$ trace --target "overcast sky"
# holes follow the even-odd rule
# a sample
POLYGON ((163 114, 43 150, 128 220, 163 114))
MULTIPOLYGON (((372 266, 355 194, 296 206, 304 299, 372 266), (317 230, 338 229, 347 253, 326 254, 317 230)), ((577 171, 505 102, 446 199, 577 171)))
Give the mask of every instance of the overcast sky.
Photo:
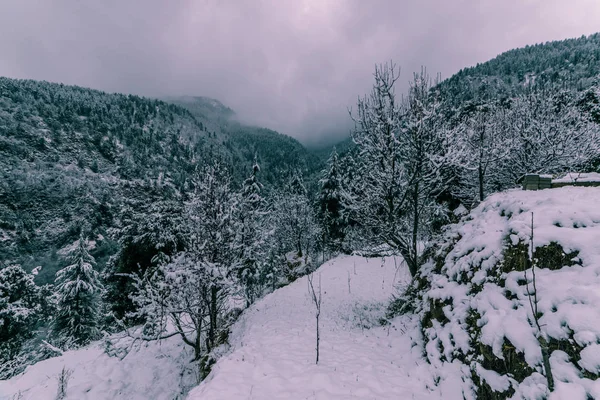
POLYGON ((506 50, 530 44, 590 34, 600 29, 600 0, 590 0, 136 0, 0 0, 0 76, 40 79, 90 87, 112 92, 125 92, 148 96, 199 95, 217 98, 232 108, 246 121, 271 128, 309 142, 347 133, 349 128, 347 108, 355 103, 356 97, 369 91, 374 64, 392 59, 402 68, 400 91, 404 90, 411 73, 425 64, 432 75, 440 72, 445 79, 463 67, 485 61, 506 50))

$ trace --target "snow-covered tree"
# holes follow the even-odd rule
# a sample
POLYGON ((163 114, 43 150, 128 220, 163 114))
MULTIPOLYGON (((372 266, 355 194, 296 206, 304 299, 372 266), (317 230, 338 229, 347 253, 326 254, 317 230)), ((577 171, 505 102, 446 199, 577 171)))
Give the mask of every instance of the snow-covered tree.
POLYGON ((422 235, 429 227, 429 221, 435 217, 439 210, 437 196, 447 188, 448 182, 446 176, 450 169, 452 153, 447 151, 453 137, 444 126, 440 110, 441 104, 437 92, 432 89, 430 78, 425 71, 415 74, 410 86, 408 95, 400 105, 393 90, 398 77, 394 64, 390 63, 376 67, 374 88, 369 96, 359 99, 356 113, 353 117, 355 124, 353 138, 360 151, 359 167, 364 173, 357 185, 362 195, 353 202, 353 207, 361 224, 368 228, 377 241, 385 243, 402 254, 412 275, 416 274, 419 263, 418 243, 422 235))
POLYGON ((483 201, 485 197, 490 191, 497 190, 491 183, 496 180, 505 160, 511 152, 514 141, 504 125, 506 121, 504 117, 506 110, 501 106, 494 103, 485 103, 479 104, 469 103, 461 110, 460 121, 453 131, 456 139, 452 151, 456 153, 458 182, 453 188, 454 194, 460 199, 470 205, 476 200, 483 201))
POLYGON ((255 157, 251 175, 243 183, 240 195, 240 201, 236 217, 237 232, 236 245, 240 259, 237 265, 236 275, 243 289, 247 305, 252 304, 260 293, 259 285, 260 281, 261 266, 264 265, 266 228, 265 224, 266 206, 261 194, 263 186, 258 179, 260 168, 255 157))
MULTIPOLYGON (((134 289, 132 285, 133 281, 128 276, 132 274, 144 274, 147 269, 153 268, 186 247, 188 238, 185 232, 184 211, 183 201, 178 200, 156 200, 135 210, 129 206, 123 216, 122 228, 115 232, 115 236, 119 238, 120 249, 111 259, 103 275, 106 286, 105 299, 115 317, 121 320, 127 320, 126 315, 134 310, 134 305, 131 300, 130 295, 134 289)), ((140 321, 125 321, 132 324, 140 321)))
POLYGON ((342 174, 336 149, 334 148, 331 154, 326 167, 319 182, 320 186, 319 201, 319 215, 323 228, 323 234, 327 245, 336 251, 340 249, 344 236, 346 223, 344 215, 343 205, 347 196, 342 185, 342 174))
POLYGON ((34 335, 40 315, 41 308, 40 303, 39 290, 33 280, 33 275, 26 273, 19 265, 10 265, 0 269, 0 379, 7 377, 13 372, 8 368, 9 364, 19 353, 23 344, 34 335))
POLYGON ((506 160, 503 180, 514 184, 524 173, 557 173, 583 166, 591 161, 600 152, 598 126, 594 123, 574 105, 573 95, 568 92, 548 92, 541 89, 536 89, 512 99, 509 110, 506 114, 506 128, 512 136, 513 144, 510 155, 506 160))
POLYGON ((80 346, 99 338, 100 334, 99 319, 99 312, 101 301, 102 284, 100 282, 98 273, 95 269, 96 263, 87 248, 86 240, 82 232, 75 248, 68 257, 69 265, 58 271, 56 275, 55 286, 58 297, 57 313, 53 323, 53 333, 58 343, 65 345, 73 344, 80 346))
POLYGON ((185 207, 186 227, 188 242, 186 249, 166 258, 154 269, 149 269, 142 276, 131 274, 136 289, 132 298, 137 307, 130 317, 146 319, 144 329, 135 337, 144 340, 155 340, 177 335, 194 350, 196 360, 207 354, 219 344, 219 337, 227 327, 227 316, 231 306, 229 300, 235 291, 234 273, 237 269, 239 256, 235 251, 235 220, 238 204, 236 195, 230 187, 230 176, 222 165, 216 162, 201 169, 194 181, 195 189, 185 207))
POLYGON ((277 250, 277 256, 283 256, 287 271, 283 271, 288 281, 293 280, 308 271, 321 237, 320 228, 318 224, 315 210, 312 206, 300 172, 295 172, 284 191, 275 192, 272 197, 272 211, 270 215, 270 222, 273 240, 270 247, 277 250))

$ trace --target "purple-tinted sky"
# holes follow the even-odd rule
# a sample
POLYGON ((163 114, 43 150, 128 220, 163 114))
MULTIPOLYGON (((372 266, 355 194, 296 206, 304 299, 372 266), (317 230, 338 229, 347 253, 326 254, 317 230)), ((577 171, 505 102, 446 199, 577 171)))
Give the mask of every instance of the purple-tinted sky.
POLYGON ((199 95, 217 98, 232 108, 247 122, 269 127, 311 143, 327 136, 347 134, 349 127, 347 107, 353 105, 357 96, 369 90, 374 64, 392 59, 402 68, 401 91, 413 72, 425 64, 431 74, 441 73, 445 79, 463 67, 485 61, 504 51, 529 44, 590 34, 600 29, 600 0, 591 0, 136 0, 0 0, 0 76, 39 79, 149 96, 199 95))

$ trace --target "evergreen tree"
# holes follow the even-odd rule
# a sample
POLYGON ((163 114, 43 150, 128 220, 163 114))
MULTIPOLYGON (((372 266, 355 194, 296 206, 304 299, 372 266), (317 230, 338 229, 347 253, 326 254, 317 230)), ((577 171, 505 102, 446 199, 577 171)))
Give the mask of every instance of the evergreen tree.
POLYGON ((322 177, 319 182, 320 186, 319 203, 319 214, 323 227, 323 234, 326 242, 334 251, 339 250, 345 234, 345 225, 343 213, 343 206, 345 194, 342 185, 342 179, 337 150, 334 148, 328 161, 327 167, 323 172, 322 177))
POLYGON ((132 280, 127 276, 131 274, 143 275, 146 270, 154 268, 162 261, 167 260, 179 251, 184 250, 188 238, 185 230, 183 202, 179 200, 159 199, 152 198, 150 204, 145 204, 136 210, 129 206, 123 218, 123 228, 116 233, 120 238, 120 248, 116 255, 112 257, 103 275, 104 281, 106 286, 105 301, 109 303, 112 314, 119 319, 125 319, 128 324, 141 322, 136 320, 127 320, 126 315, 134 311, 135 306, 130 297, 134 289, 132 280))
POLYGON ((236 222, 238 226, 237 230, 238 236, 236 242, 240 256, 240 261, 237 268, 237 277, 242 286, 247 305, 253 303, 259 293, 258 290, 259 276, 264 257, 264 240, 265 230, 264 223, 265 207, 264 200, 261 196, 261 191, 263 186, 259 181, 257 175, 260 170, 260 168, 255 157, 251 175, 244 182, 242 186, 240 205, 238 209, 238 214, 236 222))
POLYGON ((41 314, 39 288, 34 284, 33 275, 26 273, 19 265, 0 267, 0 380, 12 375, 12 369, 11 361, 18 356, 24 343, 34 335, 41 314))
POLYGON ((95 269, 96 262, 87 250, 85 238, 82 231, 77 246, 70 255, 68 259, 70 264, 57 272, 55 282, 58 301, 57 314, 53 324, 53 332, 58 342, 62 345, 68 345, 72 343, 79 346, 87 344, 100 336, 99 321, 100 297, 102 289, 98 273, 95 269))

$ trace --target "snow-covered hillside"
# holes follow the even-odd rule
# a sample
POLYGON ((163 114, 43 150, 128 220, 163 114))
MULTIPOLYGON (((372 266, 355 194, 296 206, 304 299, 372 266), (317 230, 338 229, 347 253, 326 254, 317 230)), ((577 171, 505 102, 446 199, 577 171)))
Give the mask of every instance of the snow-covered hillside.
POLYGON ((436 366, 461 363, 474 373, 466 375, 465 392, 468 398, 515 398, 540 399, 548 396, 540 343, 547 342, 550 363, 556 389, 548 398, 571 400, 600 399, 600 241, 600 188, 565 187, 537 192, 514 190, 493 195, 475 209, 466 219, 450 228, 436 259, 423 270, 423 278, 428 283, 423 292, 425 340, 428 359, 436 366), (530 264, 532 229, 536 280, 535 288, 530 264), (468 394, 471 376, 477 388, 476 392, 468 394), (534 318, 536 288, 539 329, 534 318))
POLYGON ((138 351, 132 351, 122 360, 104 354, 103 342, 96 342, 85 348, 73 351, 65 352, 62 356, 45 360, 27 368, 25 372, 6 381, 0 381, 0 400, 53 400, 57 399, 58 379, 63 368, 70 373, 65 399, 74 400, 146 400, 150 399, 165 400, 181 399, 187 391, 197 383, 197 368, 189 362, 193 357, 193 352, 177 338, 171 338, 158 343, 153 343, 143 347, 138 351))
POLYGON ((315 273, 314 284, 318 285, 319 273, 322 287, 321 350, 319 365, 315 365, 315 308, 310 296, 306 277, 271 294, 250 308, 234 326, 231 338, 232 351, 217 362, 208 378, 188 395, 188 400, 283 399, 397 399, 460 398, 460 388, 448 379, 444 397, 438 388, 431 392, 426 386, 434 387, 434 382, 429 365, 425 363, 419 346, 414 346, 413 337, 418 337, 417 320, 408 318, 394 320, 391 326, 378 326, 392 295, 396 292, 395 285, 406 285, 410 278, 406 266, 400 264, 400 259, 367 259, 359 257, 342 256, 325 264, 315 273))

